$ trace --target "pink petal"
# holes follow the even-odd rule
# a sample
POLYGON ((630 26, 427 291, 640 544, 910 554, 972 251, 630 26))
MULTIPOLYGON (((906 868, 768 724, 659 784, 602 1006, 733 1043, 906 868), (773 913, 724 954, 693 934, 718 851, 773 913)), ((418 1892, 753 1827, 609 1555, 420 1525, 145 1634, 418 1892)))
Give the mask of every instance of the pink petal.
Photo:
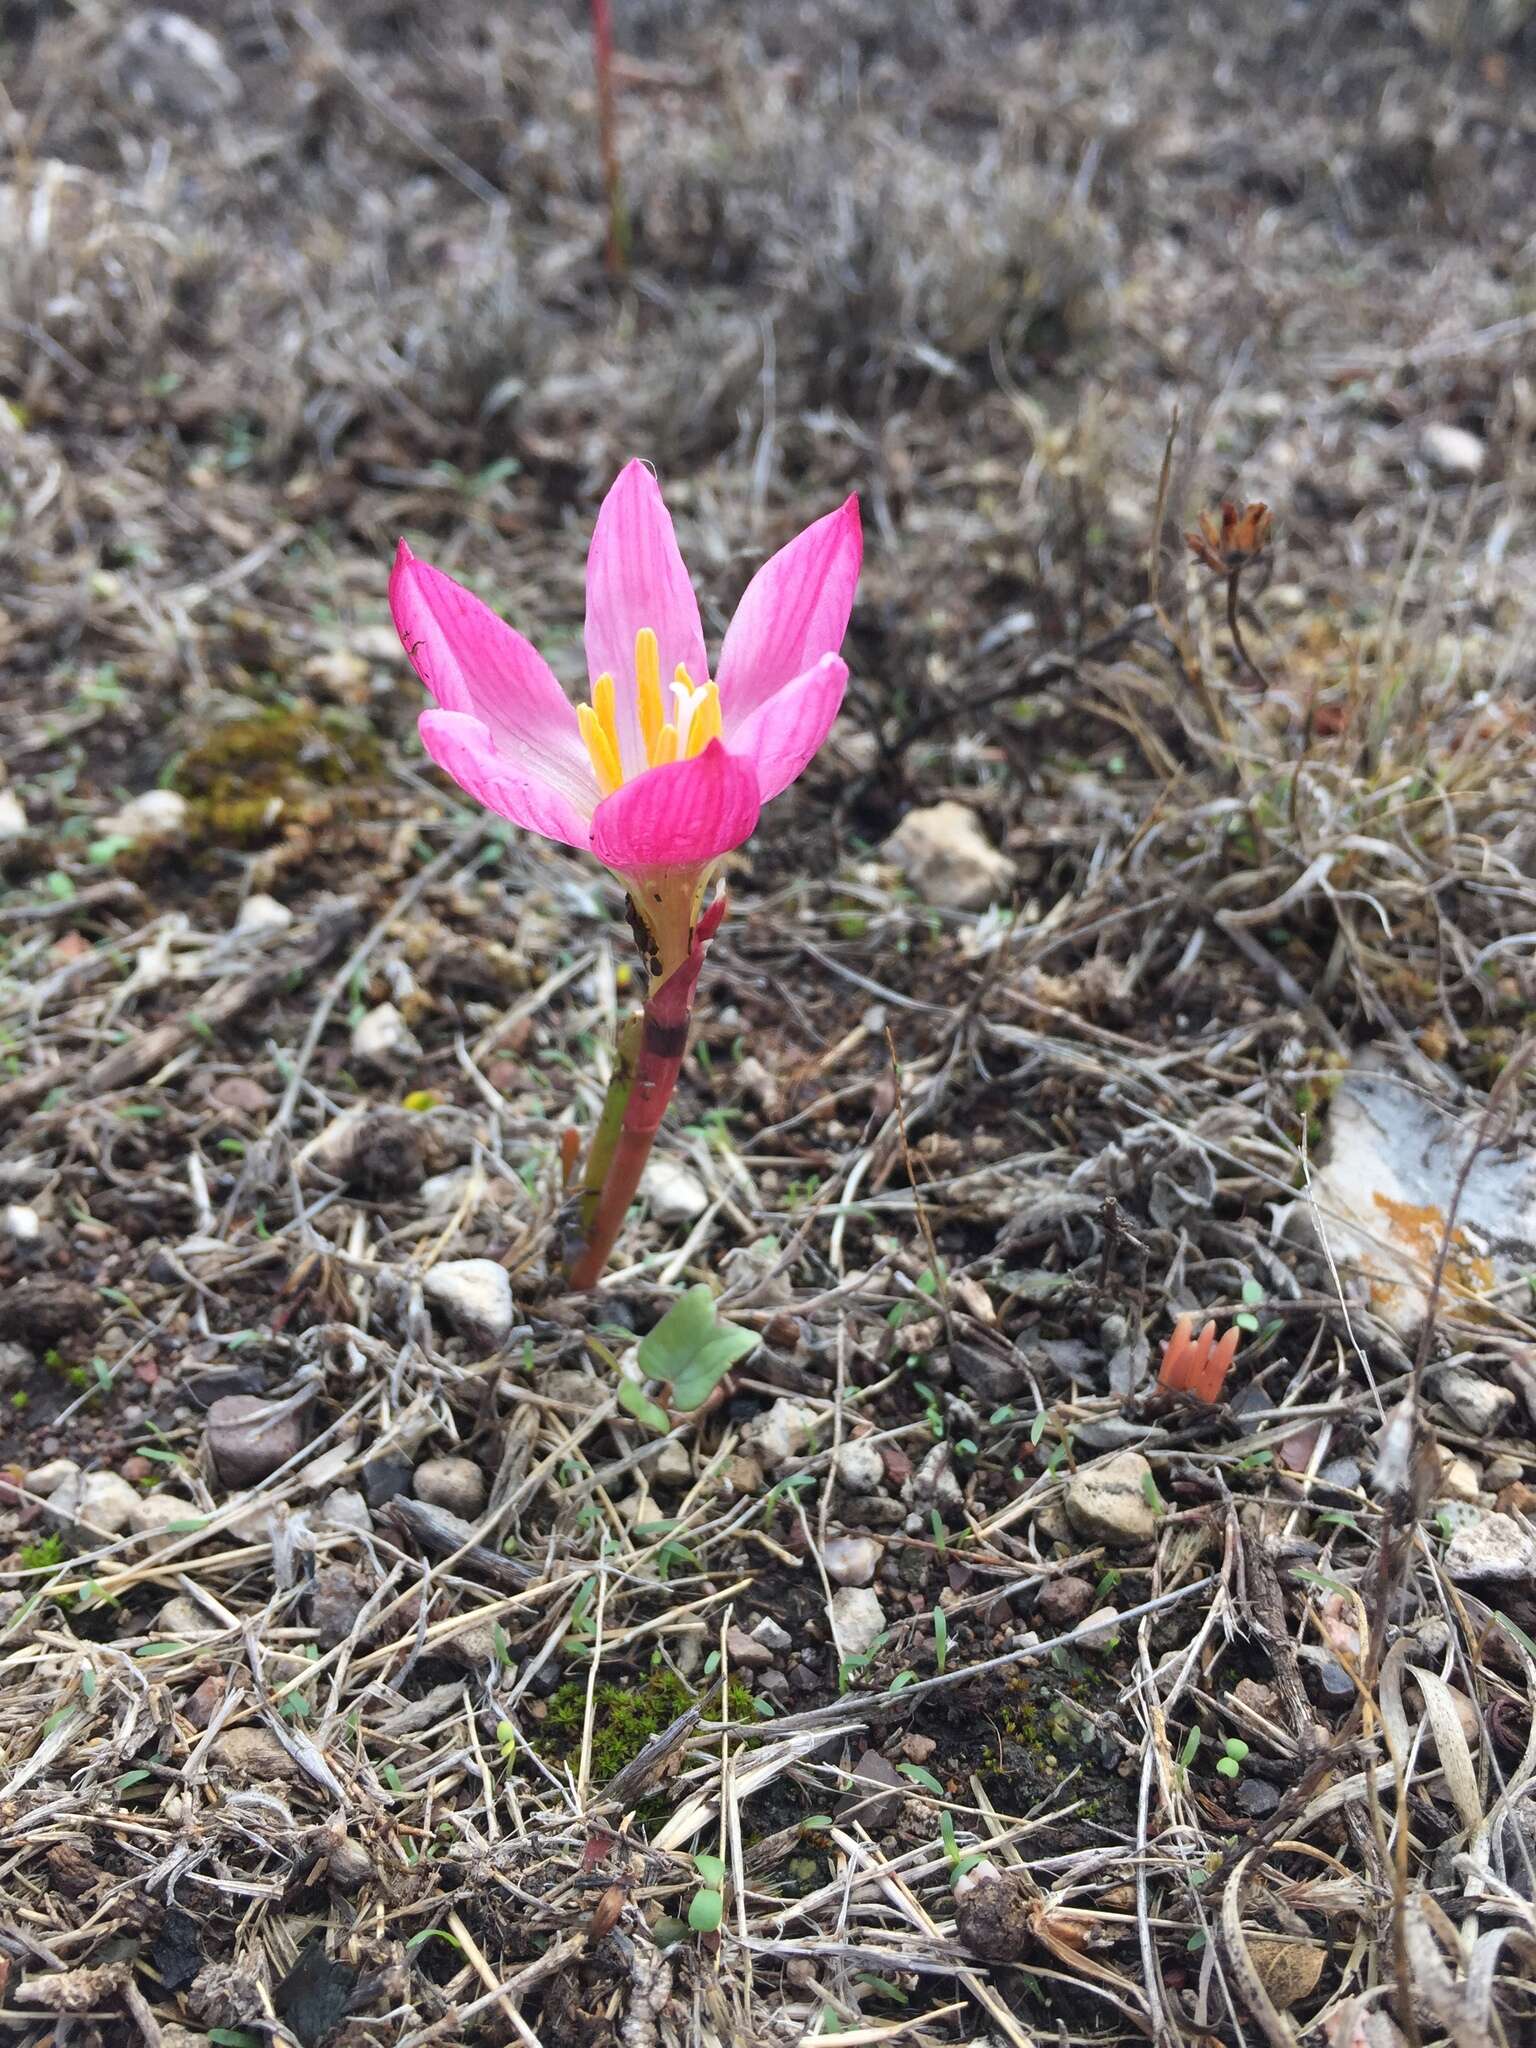
POLYGON ((840 657, 827 653, 809 670, 770 697, 736 727, 731 739, 732 752, 750 760, 755 768, 760 801, 765 804, 797 778, 825 740, 841 706, 848 677, 847 666, 840 657))
POLYGON ((663 692, 667 691, 679 663, 685 666, 696 686, 708 681, 708 667, 698 606, 656 478, 641 461, 631 460, 606 495, 598 515, 588 555, 585 645, 591 679, 608 672, 615 677, 620 738, 627 773, 636 774, 646 759, 640 732, 634 677, 636 634, 645 626, 657 634, 663 692))
POLYGON ((467 714, 478 720, 510 771, 523 780, 543 780, 582 813, 589 814, 598 799, 598 790, 573 707, 547 664, 532 645, 454 579, 415 557, 401 540, 390 581, 390 602, 396 628, 417 674, 445 712, 467 714))
POLYGON ((592 845, 592 831, 588 816, 539 773, 499 752, 486 725, 470 713, 437 709, 422 713, 417 726, 426 752, 462 789, 493 811, 532 832, 585 851, 592 845))
POLYGON ((752 763, 729 753, 717 739, 694 758, 649 770, 605 799, 596 809, 592 827, 592 851, 603 863, 621 873, 706 862, 742 843, 755 828, 760 808, 756 775, 752 763))
POLYGON ((725 636, 718 671, 726 738, 773 693, 804 674, 824 654, 837 652, 846 632, 862 558, 862 537, 858 499, 851 496, 842 507, 813 523, 760 568, 749 583, 725 636))

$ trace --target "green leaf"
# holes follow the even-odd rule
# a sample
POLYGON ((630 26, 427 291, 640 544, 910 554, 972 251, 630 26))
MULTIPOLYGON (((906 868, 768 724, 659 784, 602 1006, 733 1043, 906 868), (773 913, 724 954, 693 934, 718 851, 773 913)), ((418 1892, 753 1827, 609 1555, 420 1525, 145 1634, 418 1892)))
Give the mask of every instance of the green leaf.
POLYGON ((693 1860, 700 1875, 708 1885, 718 1888, 723 1887, 726 1865, 719 1856, 709 1853, 701 1852, 694 1855, 693 1860))
POLYGON ((620 1406, 646 1426, 659 1434, 668 1434, 672 1425, 667 1413, 649 1396, 639 1384, 622 1376, 618 1381, 617 1398, 620 1406))
POLYGON ((1167 1506, 1157 1486, 1154 1475, 1149 1471, 1144 1476, 1142 1483, 1143 1496, 1155 1514, 1159 1515, 1167 1513, 1167 1506))
POLYGON ((140 1645, 133 1654, 141 1659, 180 1654, 187 1647, 180 1642, 163 1641, 140 1645))
POLYGON ((939 1674, 944 1674, 947 1667, 949 1643, 949 1629, 946 1615, 940 1607, 933 1610, 933 1627, 937 1668, 939 1674))
POLYGON ((1233 1320, 1236 1327, 1248 1333, 1256 1333, 1259 1328, 1258 1319, 1250 1313, 1243 1312, 1236 1315, 1233 1320))
POLYGON ((690 1902, 688 1910, 688 1925, 694 1932, 711 1933, 718 1931, 723 1919, 723 1896, 720 1891, 709 1889, 697 1892, 690 1902))
POLYGON ((1180 1765, 1187 1770, 1198 1751, 1202 1740, 1202 1731, 1196 1726, 1189 1731, 1181 1750, 1179 1760, 1180 1765))
POLYGON ((1228 1757, 1238 1761, 1245 1759, 1250 1752, 1249 1746, 1242 1738, 1231 1737, 1226 1739, 1224 1746, 1225 1752, 1228 1757))
POLYGON ((637 1356, 643 1374, 670 1384, 676 1406, 687 1412, 699 1407, 736 1361, 758 1346, 758 1334, 720 1319, 709 1287, 702 1283, 689 1288, 639 1344, 637 1356))
POLYGON ((1240 1765, 1237 1760, 1229 1756, 1223 1756, 1216 1761, 1216 1769, 1218 1773, 1229 1779, 1236 1779, 1240 1773, 1240 1765))
POLYGON ((126 1771, 114 1781, 114 1789, 121 1792, 151 1777, 151 1771, 143 1768, 126 1771))
POLYGON ((908 1762, 897 1766, 898 1770, 914 1782, 938 1796, 944 1796, 944 1787, 936 1775, 919 1765, 908 1762))
POLYGON ((803 1818, 799 1825, 802 1832, 816 1832, 830 1830, 834 1824, 833 1816, 825 1814, 816 1814, 803 1818))
POLYGON ((205 2038, 216 2048, 261 2048, 260 2037, 240 2029, 224 2027, 212 2027, 205 2038))
POLYGON ((1265 1298, 1265 1291, 1262 1285, 1254 1279, 1250 1279, 1244 1282, 1241 1292, 1241 1298, 1249 1307, 1262 1303, 1265 1298))

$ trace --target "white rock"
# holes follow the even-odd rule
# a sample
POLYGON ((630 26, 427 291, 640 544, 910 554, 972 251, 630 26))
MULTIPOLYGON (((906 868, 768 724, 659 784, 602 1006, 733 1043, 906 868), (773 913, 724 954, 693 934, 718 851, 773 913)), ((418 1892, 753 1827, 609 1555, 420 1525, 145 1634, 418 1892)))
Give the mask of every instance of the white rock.
POLYGON ((831 1613, 839 1652, 842 1657, 861 1654, 869 1649, 885 1627, 885 1615, 877 1596, 865 1587, 843 1586, 833 1595, 831 1613))
POLYGON ((906 1490, 911 1500, 924 1508, 937 1508, 941 1513, 957 1511, 963 1507, 963 1491, 953 1465, 952 1447, 946 1442, 940 1442, 933 1445, 914 1472, 906 1490))
POLYGON ((648 1205, 652 1218, 666 1228, 696 1220, 708 1206, 709 1195, 697 1175, 677 1161, 654 1153, 641 1176, 639 1192, 648 1205))
POLYGON ((355 1025, 351 1034, 351 1051, 358 1061, 381 1068, 388 1068, 419 1056, 421 1047, 395 1005, 386 1001, 369 1011, 355 1025))
POLYGON ((1477 1298, 1521 1283, 1527 1260, 1517 1247, 1536 1242, 1536 1155, 1529 1146, 1507 1152, 1485 1147, 1474 1159, 1463 1186, 1457 1184, 1474 1144, 1480 1111, 1452 1117, 1402 1082, 1400 1054, 1385 1048, 1362 1053, 1342 1079, 1330 1103, 1325 1154, 1318 1162, 1314 1180, 1315 1208, 1297 1206, 1284 1226, 1316 1236, 1315 1214, 1326 1218, 1329 1255, 1365 1280, 1371 1307, 1405 1337, 1415 1334, 1423 1318, 1446 1217, 1455 1209, 1456 1221, 1447 1282, 1477 1298))
POLYGON ((25 836, 28 829, 28 823, 24 806, 12 789, 0 789, 0 842, 14 841, 25 836))
POLYGON ((365 1497, 356 1488, 338 1487, 327 1496, 320 1508, 319 1519, 330 1526, 365 1535, 372 1533, 372 1521, 365 1497))
POLYGON ((81 1525, 84 1534, 89 1539, 120 1535, 130 1528, 142 1498, 128 1481, 111 1471, 98 1471, 75 1476, 56 1489, 50 1499, 53 1511, 81 1525))
POLYGON ((1477 1580, 1524 1581, 1536 1576, 1536 1539, 1526 1533, 1511 1516, 1501 1513, 1486 1513, 1457 1527, 1445 1550, 1443 1562, 1448 1576, 1457 1583, 1477 1580))
POLYGON ((888 840, 883 850, 901 869, 925 903, 960 910, 981 910, 1010 893, 1015 877, 1015 863, 991 845, 971 811, 959 802, 947 800, 909 812, 888 840))
POLYGON ((777 1400, 766 1410, 751 1420, 742 1431, 742 1440, 767 1471, 776 1472, 804 1451, 821 1419, 817 1411, 803 1403, 785 1397, 777 1400))
POLYGON ((457 1331, 471 1341, 481 1344, 487 1354, 503 1344, 514 1326, 514 1308, 509 1279, 505 1269, 490 1259, 478 1258, 441 1263, 430 1270, 422 1284, 425 1297, 440 1308, 457 1331))
POLYGON ((41 1234, 41 1221, 36 1210, 27 1205, 14 1203, 6 1206, 3 1217, 5 1233, 17 1244, 35 1243, 41 1234))
POLYGON ((103 834, 123 837, 137 843, 177 837, 184 827, 187 811, 187 800, 175 790, 154 789, 134 798, 119 811, 103 821, 103 834))
POLYGON ((652 1477, 656 1483, 674 1486, 685 1486, 691 1481, 693 1474, 692 1460, 687 1444, 676 1438, 667 1438, 661 1445, 650 1466, 652 1477))
POLYGON ((1076 1472, 1068 1482, 1065 1494, 1065 1511, 1070 1524, 1083 1537, 1106 1544, 1130 1546, 1150 1541, 1156 1533, 1157 1518, 1148 1497, 1147 1482, 1153 1477, 1149 1462, 1138 1452, 1126 1450, 1076 1472))
POLYGON ((770 1616, 763 1616, 755 1622, 749 1632, 751 1636, 775 1653, 782 1653, 793 1647, 793 1636, 770 1616))
POLYGON ((1481 1489, 1482 1479, 1477 1467, 1464 1457, 1454 1456, 1442 1461, 1437 1498, 1467 1502, 1475 1502, 1481 1489))
POLYGON ((839 1483, 851 1493, 870 1494, 882 1490, 886 1478, 884 1461, 878 1446, 869 1438, 855 1438, 847 1441, 840 1447, 836 1461, 836 1475, 839 1483))
POLYGON ((133 1533, 147 1538, 150 1550, 179 1539, 168 1534, 168 1525, 174 1522, 196 1521, 206 1518, 195 1503, 170 1493, 157 1491, 147 1495, 137 1495, 128 1527, 133 1533))
POLYGON ((1463 1367, 1451 1365, 1436 1375, 1433 1384, 1434 1396, 1448 1411, 1453 1419, 1470 1435, 1484 1437, 1496 1434, 1516 1402, 1516 1395, 1509 1389, 1490 1381, 1463 1367))
POLYGON ((1117 1610, 1112 1607, 1103 1607, 1091 1613, 1080 1626, 1083 1632, 1077 1638, 1074 1646, 1096 1651, 1104 1651, 1113 1647, 1118 1630, 1120 1618, 1117 1610))
POLYGON ((412 1488, 417 1499, 448 1511, 466 1520, 472 1520, 484 1507, 487 1494, 486 1476, 475 1462, 463 1456, 444 1454, 425 1459, 415 1470, 412 1488))
POLYGON ((419 1198, 427 1214, 450 1214, 457 1209, 463 1199, 477 1170, 473 1165, 456 1167, 430 1177, 423 1182, 419 1191, 419 1198))
POLYGON ((1486 445, 1477 435, 1448 423, 1431 422, 1424 427, 1420 436, 1420 452, 1424 460, 1445 479, 1460 481, 1472 480, 1481 474, 1486 460, 1486 445))
POLYGON ((217 1633, 217 1626, 209 1615, 188 1595, 175 1595, 165 1603, 155 1616, 155 1629, 157 1633, 178 1638, 207 1635, 217 1633))
POLYGON ((236 930, 242 934, 258 936, 285 930, 294 923, 294 915, 287 907, 269 895, 257 893, 250 896, 241 904, 236 921, 236 930))
POLYGON ((77 1462, 66 1457, 57 1457, 31 1470, 25 1475, 25 1485, 29 1491, 41 1497, 50 1497, 68 1482, 78 1478, 80 1469, 77 1462))
POLYGON ((882 1546, 870 1537, 840 1536, 827 1539, 823 1554, 823 1561, 829 1578, 834 1584, 846 1587, 865 1587, 872 1583, 882 1555, 882 1546))

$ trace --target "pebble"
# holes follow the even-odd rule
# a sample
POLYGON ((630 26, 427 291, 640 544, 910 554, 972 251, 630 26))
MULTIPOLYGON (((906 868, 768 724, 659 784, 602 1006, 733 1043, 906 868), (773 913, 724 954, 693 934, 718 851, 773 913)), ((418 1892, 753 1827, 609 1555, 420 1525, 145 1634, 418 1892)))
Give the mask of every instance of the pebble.
POLYGON ((363 1466, 359 1475, 363 1497, 368 1508, 376 1509, 406 1492, 411 1485, 413 1472, 410 1462, 400 1457, 391 1455, 372 1460, 363 1466))
POLYGON ((155 1631, 166 1636, 181 1639, 211 1635, 217 1632, 217 1626, 206 1612, 189 1596, 177 1594, 163 1604, 155 1618, 155 1631))
POLYGON ((206 1519, 202 1511, 194 1502, 165 1491, 158 1491, 145 1495, 136 1495, 128 1526, 135 1534, 148 1539, 146 1547, 154 1551, 178 1540, 171 1532, 168 1525, 181 1522, 196 1522, 206 1519))
POLYGON ((309 1593, 310 1618, 321 1651, 329 1650, 353 1635, 361 1612, 369 1596, 369 1587, 360 1574, 345 1565, 325 1565, 317 1571, 309 1593))
POLYGON ((272 1097, 269 1091, 248 1075, 231 1075, 221 1080, 210 1090, 209 1099, 211 1103, 237 1113, 253 1116, 263 1115, 272 1106, 272 1097))
POLYGON ((444 1454, 427 1459, 415 1469, 413 1489, 416 1498, 457 1515, 468 1522, 483 1510, 487 1496, 487 1481, 481 1468, 471 1459, 458 1455, 444 1454))
POLYGON ((1485 1469, 1484 1478, 1485 1486, 1491 1491, 1497 1492, 1510 1485, 1521 1482, 1524 1472, 1524 1463, 1520 1458, 1509 1455, 1502 1455, 1491 1460, 1485 1469))
POLYGON ((80 1525, 88 1537, 107 1537, 121 1535, 130 1529, 140 1505, 140 1497, 132 1486, 115 1472, 99 1471, 79 1475, 58 1487, 51 1496, 50 1506, 55 1513, 80 1525))
POLYGON ((1077 1644, 1082 1648, 1094 1651, 1106 1651, 1114 1647, 1117 1640, 1120 1616, 1117 1610, 1110 1605, 1096 1610, 1087 1617, 1077 1644))
POLYGON ((1251 1819, 1261 1819, 1275 1811, 1280 1802, 1280 1794, 1277 1788, 1266 1780, 1254 1777, 1243 1777, 1238 1782, 1234 1796, 1234 1802, 1239 1812, 1251 1819))
POLYGON ((1037 1597, 1035 1612, 1040 1621, 1054 1631, 1061 1632, 1074 1627, 1092 1611, 1095 1589, 1093 1584, 1083 1578, 1068 1574, 1048 1580, 1042 1587, 1037 1597))
POLYGON ((1434 1396, 1447 1410, 1455 1422, 1471 1436, 1482 1438, 1497 1434, 1517 1400, 1514 1392, 1462 1367, 1452 1366, 1440 1371, 1433 1383, 1434 1396))
POLYGON ((687 1443, 675 1437, 664 1440, 650 1466, 651 1474, 655 1483, 674 1487, 687 1486, 693 1477, 692 1461, 687 1443))
POLYGON ((1011 893, 1016 873, 1014 862, 991 845, 972 811, 959 802, 948 800, 908 812, 882 850, 900 868, 924 903, 964 911, 980 911, 1011 893))
POLYGON ((185 823, 188 807, 186 798, 174 791, 157 789, 146 792, 132 800, 109 818, 102 821, 103 836, 120 836, 136 843, 173 838, 180 833, 185 823))
POLYGON ((1363 1474, 1358 1461, 1352 1457, 1345 1456, 1333 1460, 1324 1465, 1318 1473, 1318 1482, 1345 1492, 1354 1492, 1361 1486, 1363 1474))
POLYGON ((1536 1575, 1536 1539, 1527 1534, 1513 1518, 1503 1513, 1486 1513, 1456 1529, 1445 1549, 1443 1563, 1448 1576, 1457 1583, 1486 1579, 1508 1582, 1526 1581, 1536 1575))
POLYGON ((647 1203, 652 1219, 666 1228, 697 1220, 709 1204, 708 1192, 696 1174, 679 1162, 665 1156, 653 1154, 643 1172, 639 1186, 640 1197, 647 1203))
POLYGON ((754 1638, 776 1654, 783 1654, 793 1647, 793 1639, 789 1632, 770 1616, 763 1616, 754 1621, 749 1632, 754 1638))
POLYGON ((765 1670, 771 1667, 775 1660, 773 1649, 766 1643, 735 1626, 730 1626, 726 1633, 726 1652, 729 1662, 734 1666, 749 1670, 765 1670))
POLYGON ((1453 1456, 1442 1461, 1437 1494, 1437 1498, 1473 1502, 1477 1500, 1481 1487, 1481 1475, 1472 1461, 1460 1456, 1453 1456))
POLYGON ((925 1508, 936 1508, 942 1513, 961 1510, 963 1504, 963 1495, 959 1480, 953 1468, 953 1453, 950 1443, 941 1441, 935 1444, 914 1471, 910 1484, 910 1499, 925 1508))
POLYGON ((427 1214, 449 1214, 458 1209, 477 1171, 473 1166, 459 1166, 431 1176, 422 1182, 418 1197, 427 1214))
POLYGON ((0 842, 9 842, 24 837, 28 829, 28 822, 24 806, 12 789, 0 789, 0 842))
POLYGON ((912 1788, 898 1770, 878 1750, 865 1751, 853 1767, 851 1789, 837 1802, 836 1817, 841 1822, 856 1821, 872 1833, 892 1826, 899 1817, 912 1788))
POLYGON ((78 1476, 80 1469, 76 1461, 65 1457, 57 1457, 30 1470, 25 1476, 25 1483, 28 1490, 41 1497, 49 1497, 68 1481, 78 1476))
POLYGON ((239 908, 235 928, 239 933, 249 936, 260 936, 285 930, 294 923, 294 913, 270 895, 257 892, 246 898, 239 908))
POLYGON ((886 1627, 886 1617, 879 1600, 873 1592, 863 1587, 843 1586, 833 1595, 831 1612, 840 1656, 860 1655, 867 1650, 886 1627))
POLYGON ((740 1496, 753 1497, 763 1492, 766 1483, 762 1466, 756 1458, 739 1452, 727 1460, 722 1475, 723 1481, 740 1496))
POLYGON ((298 1776, 298 1766, 277 1737, 263 1727, 239 1726, 223 1730, 212 1740, 211 1757, 231 1772, 258 1780, 276 1777, 291 1780, 298 1776))
POLYGON ((1430 422, 1422 429, 1419 445, 1422 458, 1444 479, 1469 482, 1479 476, 1484 468, 1487 453, 1486 444, 1474 433, 1446 422, 1430 422))
POLYGON ((1152 1471, 1144 1455, 1126 1449, 1095 1465, 1082 1468, 1069 1479, 1065 1494, 1065 1513, 1073 1528, 1085 1538, 1115 1546, 1131 1546, 1151 1541, 1156 1532, 1157 1518, 1147 1494, 1152 1471))
POLYGON ((856 1494, 879 1493, 885 1482, 885 1465, 879 1447, 868 1438, 852 1438, 840 1446, 835 1463, 836 1476, 839 1483, 850 1492, 856 1494))
POLYGON ((362 1493, 354 1488, 337 1487, 322 1502, 319 1512, 319 1521, 332 1527, 366 1535, 371 1534, 372 1524, 367 1503, 362 1493))
POLYGON ((466 1625, 438 1644, 439 1653, 462 1666, 479 1672, 498 1661, 498 1636, 492 1622, 468 1621, 466 1625))
POLYGON ((828 1539, 823 1552, 823 1561, 829 1578, 834 1584, 845 1587, 867 1587, 872 1583, 882 1555, 882 1546, 872 1538, 859 1536, 839 1536, 828 1539))
POLYGON ((18 1246, 36 1243, 41 1236, 42 1224, 37 1211, 28 1205, 16 1203, 6 1205, 3 1214, 3 1228, 12 1241, 18 1246))
POLYGON ((395 1005, 385 1002, 366 1012, 353 1028, 351 1035, 351 1052, 356 1061, 380 1069, 386 1069, 403 1064, 420 1056, 421 1047, 395 1005))
POLYGON ((1353 1700, 1356 1695, 1356 1688, 1348 1671, 1335 1659, 1327 1657, 1317 1660, 1314 1666, 1320 1689, 1326 1698, 1333 1701, 1353 1700))
POLYGON ((804 1451, 821 1422, 820 1412, 805 1404, 788 1398, 780 1398, 746 1425, 742 1433, 742 1440, 756 1456, 766 1471, 777 1472, 804 1451))
POLYGON ((196 1688, 182 1708, 183 1716, 194 1729, 202 1730, 207 1728, 227 1693, 229 1683, 222 1673, 210 1673, 196 1688))
POLYGON ((303 1412, 247 1394, 233 1394, 217 1399, 208 1410, 205 1423, 205 1440, 218 1477, 227 1488, 240 1489, 260 1483, 298 1453, 305 1442, 303 1412))
POLYGON ((227 62, 219 38, 185 14, 168 9, 153 7, 134 11, 104 59, 116 90, 137 106, 177 120, 206 121, 237 104, 243 93, 240 78, 227 62))
POLYGON ((962 1344, 953 1347, 951 1354, 956 1373, 961 1382, 984 1401, 996 1405, 1012 1401, 1027 1384, 1027 1372, 1023 1360, 962 1344))
POLYGON ((507 1270, 490 1259, 478 1258, 441 1263, 430 1270, 422 1284, 426 1298, 440 1308, 458 1333, 483 1348, 484 1355, 496 1350, 506 1341, 514 1325, 514 1305, 507 1270))

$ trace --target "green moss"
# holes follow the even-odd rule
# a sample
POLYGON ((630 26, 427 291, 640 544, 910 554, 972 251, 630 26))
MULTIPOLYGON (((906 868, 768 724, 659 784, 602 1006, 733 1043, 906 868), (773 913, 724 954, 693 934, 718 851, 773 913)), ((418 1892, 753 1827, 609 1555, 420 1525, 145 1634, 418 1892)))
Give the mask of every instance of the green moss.
MULTIPOLYGON (((656 1736, 695 1703, 695 1696, 675 1674, 665 1669, 653 1672, 643 1684, 631 1685, 604 1680, 595 1687, 593 1706, 592 1778, 598 1785, 608 1782, 656 1736)), ((572 1755, 579 1744, 586 1715, 587 1681, 580 1677, 567 1680, 550 1696, 542 1726, 547 1750, 572 1755)), ((726 1709, 732 1720, 754 1719, 752 1696, 745 1686, 735 1682, 729 1687, 726 1709)))
POLYGON ((26 1571, 52 1569, 61 1563, 64 1553, 63 1539, 59 1532, 53 1531, 33 1543, 22 1547, 18 1554, 21 1568, 26 1571))
POLYGON ((188 800, 188 831, 193 840, 220 845, 247 845, 270 838, 297 815, 302 818, 328 792, 346 789, 381 772, 382 752, 377 738, 342 712, 302 707, 274 709, 217 727, 180 760, 171 779, 173 787, 188 800))

